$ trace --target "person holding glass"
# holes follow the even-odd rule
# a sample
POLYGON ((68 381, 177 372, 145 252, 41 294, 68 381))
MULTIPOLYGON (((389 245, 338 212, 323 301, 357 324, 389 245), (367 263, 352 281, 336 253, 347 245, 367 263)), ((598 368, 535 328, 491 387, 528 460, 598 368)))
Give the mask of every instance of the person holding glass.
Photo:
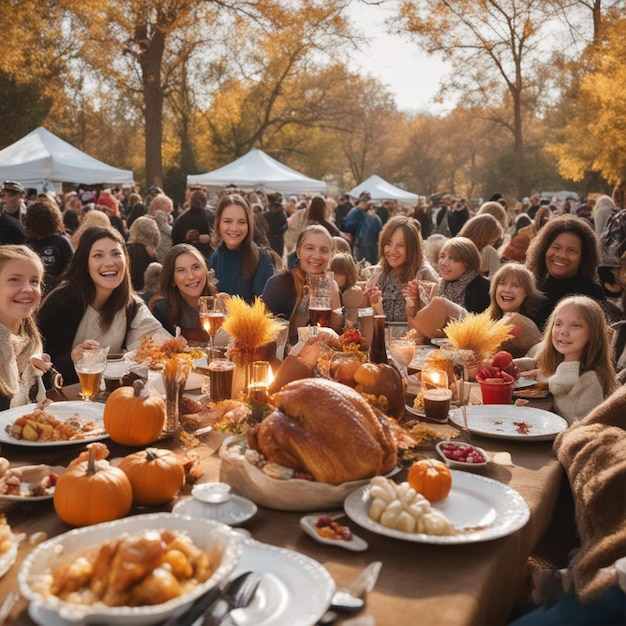
POLYGON ((40 257, 28 247, 21 245, 1 245, 0 250, 0 341, 3 347, 3 357, 0 361, 0 410, 45 400, 46 394, 41 375, 52 368, 48 355, 42 355, 42 339, 36 323, 35 312, 40 303, 44 269, 40 257))
POLYGON ((226 194, 219 199, 215 212, 214 243, 215 250, 210 259, 210 268, 214 271, 217 284, 222 291, 232 296, 240 296, 250 305, 256 297, 260 297, 268 280, 274 273, 274 266, 268 252, 254 243, 254 217, 249 205, 243 197, 237 194, 226 194))
POLYGON ((407 322, 406 298, 405 291, 410 280, 419 280, 437 282, 439 277, 434 269, 424 257, 422 237, 414 219, 404 216, 395 216, 387 221, 381 233, 378 245, 380 264, 380 270, 371 275, 363 294, 368 298, 376 314, 385 314, 387 322, 407 322))
MULTIPOLYGON (((331 236, 322 225, 310 225, 301 231, 296 242, 296 262, 295 267, 272 276, 267 282, 262 297, 269 311, 279 317, 289 320, 289 344, 294 345, 298 339, 297 329, 310 324, 309 302, 310 298, 307 277, 323 275, 329 268, 332 245, 331 236)), ((330 327, 337 332, 343 327, 344 317, 342 313, 339 289, 334 279, 329 282, 331 287, 330 298, 330 327)))
POLYGON ((217 295, 217 290, 213 282, 211 272, 207 269, 206 262, 201 252, 192 245, 183 243, 174 245, 165 256, 160 276, 159 291, 150 302, 150 307, 154 315, 170 333, 176 334, 176 327, 182 329, 180 333, 191 344, 204 346, 208 345, 210 338, 208 334, 202 327, 199 314, 199 300, 203 297, 217 295))
POLYGON ((74 363, 80 360, 84 351, 107 346, 112 354, 137 349, 142 337, 151 337, 160 342, 172 336, 151 313, 143 301, 133 291, 130 276, 128 255, 123 237, 117 230, 110 227, 93 227, 84 231, 79 244, 60 284, 46 296, 41 305, 38 315, 38 322, 46 350, 67 384, 79 382, 74 363))

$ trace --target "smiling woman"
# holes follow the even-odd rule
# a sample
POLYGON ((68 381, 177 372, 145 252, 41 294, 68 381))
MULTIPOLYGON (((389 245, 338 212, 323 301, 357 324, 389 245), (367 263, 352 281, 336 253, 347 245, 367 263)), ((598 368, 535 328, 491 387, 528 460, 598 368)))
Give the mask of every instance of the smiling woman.
POLYGON ((148 336, 161 340, 172 337, 152 315, 143 301, 135 295, 131 284, 127 251, 122 237, 116 230, 108 227, 91 227, 82 234, 79 245, 63 277, 63 282, 45 297, 39 312, 38 321, 46 349, 67 384, 78 380, 73 364, 80 356, 84 349, 107 345, 112 353, 138 347, 141 337, 148 336))
POLYGON ((546 294, 546 300, 532 317, 541 329, 559 300, 569 295, 577 294, 589 296, 604 305, 606 301, 603 289, 597 279, 597 271, 600 257, 598 239, 593 229, 582 220, 576 217, 564 215, 550 220, 533 239, 528 249, 526 264, 535 276, 537 287, 546 294))

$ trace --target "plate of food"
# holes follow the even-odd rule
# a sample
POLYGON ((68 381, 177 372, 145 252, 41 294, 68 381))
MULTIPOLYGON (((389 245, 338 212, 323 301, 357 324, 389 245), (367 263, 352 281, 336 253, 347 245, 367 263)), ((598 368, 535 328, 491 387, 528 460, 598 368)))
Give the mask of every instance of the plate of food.
POLYGON ((17 558, 19 541, 13 533, 4 515, 0 515, 0 578, 5 575, 15 562, 17 558))
POLYGON ((514 389, 513 393, 513 397, 516 398, 526 399, 530 400, 535 399, 544 399, 550 397, 551 393, 549 389, 544 387, 536 386, 532 386, 519 389, 514 389))
POLYGON ((185 339, 181 337, 172 338, 159 343, 150 338, 142 338, 140 346, 136 350, 126 353, 126 358, 134 362, 146 364, 152 370, 162 370, 166 361, 172 357, 176 357, 187 360, 191 363, 205 356, 204 350, 188 347, 185 339))
POLYGON ((437 512, 443 515, 452 527, 452 534, 429 534, 425 532, 407 532, 386 526, 374 520, 370 515, 373 499, 371 495, 372 485, 362 486, 348 496, 344 504, 345 511, 349 518, 364 528, 377 534, 412 542, 432 544, 454 545, 481 542, 496 539, 516 532, 526 524, 530 515, 529 508, 521 495, 511 488, 497 481, 478 475, 456 470, 449 470, 452 477, 452 487, 447 497, 429 505, 437 512))
MULTIPOLYGON (((466 407, 467 413, 467 428, 471 433, 487 437, 520 441, 552 441, 556 435, 567 428, 568 424, 566 420, 554 413, 533 407, 493 404, 495 405, 471 405, 466 407)), ((460 409, 450 410, 449 421, 464 429, 464 420, 460 409)))
POLYGON ((438 453, 449 467, 457 469, 471 470, 479 468, 485 467, 489 461, 489 457, 486 451, 481 448, 468 443, 445 440, 437 443, 435 447, 438 453))
POLYGON ((67 469, 62 466, 51 466, 43 464, 9 468, 7 460, 0 457, 0 501, 26 501, 31 502, 52 499, 57 479, 67 469))
POLYGON ((336 521, 338 517, 343 517, 343 514, 337 516, 321 515, 309 515, 305 516, 300 519, 300 526, 302 530, 316 541, 323 544, 337 546, 352 551, 364 551, 369 547, 366 541, 354 534, 350 528, 336 521))
POLYGON ((232 573, 241 556, 241 541, 228 526, 214 521, 173 515, 168 512, 134 516, 72 530, 48 540, 36 547, 24 561, 18 574, 18 583, 21 594, 30 602, 30 614, 38 624, 95 623, 127 626, 159 623, 176 613, 181 613, 204 593, 218 585, 232 573), (122 592, 114 584, 122 575, 127 561, 123 555, 132 553, 147 573, 138 583, 130 579, 122 592), (79 562, 95 563, 96 559, 105 564, 103 570, 83 569, 79 578, 73 565, 79 562), (177 563, 176 574, 159 566, 161 562, 177 563), (120 605, 109 606, 103 602, 103 598, 120 605))
POLYGON ((34 403, 18 407, 14 407, 0 412, 0 442, 21 446, 64 446, 106 439, 108 435, 104 428, 103 421, 104 404, 96 402, 76 401, 53 402, 42 410, 34 403))

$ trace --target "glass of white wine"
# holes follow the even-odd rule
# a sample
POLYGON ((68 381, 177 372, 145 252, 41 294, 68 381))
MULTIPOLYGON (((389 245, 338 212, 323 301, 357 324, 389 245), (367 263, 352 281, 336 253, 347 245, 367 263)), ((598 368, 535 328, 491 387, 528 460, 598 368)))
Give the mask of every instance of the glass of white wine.
POLYGON ((222 325, 225 318, 225 308, 222 299, 217 296, 200 296, 198 303, 198 309, 200 321, 203 328, 209 337, 209 355, 213 354, 214 340, 215 336, 222 325))

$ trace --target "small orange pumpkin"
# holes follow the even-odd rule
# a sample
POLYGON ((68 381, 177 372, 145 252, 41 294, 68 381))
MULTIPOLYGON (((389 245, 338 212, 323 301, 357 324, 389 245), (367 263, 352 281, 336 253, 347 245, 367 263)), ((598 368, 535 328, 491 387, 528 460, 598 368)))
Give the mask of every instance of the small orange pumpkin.
POLYGON ((443 463, 437 460, 425 459, 414 463, 409 469, 407 479, 411 487, 431 502, 436 502, 447 497, 450 491, 452 484, 452 478, 448 467, 443 463))
MULTIPOLYGON (((121 470, 112 466, 104 458, 96 459, 96 455, 102 456, 103 445, 88 444, 88 459, 72 463, 58 479, 55 489, 53 499, 55 511, 64 522, 74 526, 84 526, 119 519, 128 514, 132 504, 132 487, 125 473, 121 470)), ((107 448, 104 456, 108 456, 107 448)))
POLYGON ((166 418, 166 406, 162 396, 154 390, 149 390, 145 388, 143 381, 137 379, 132 386, 121 387, 113 391, 107 400, 104 409, 103 419, 105 428, 113 441, 122 445, 135 447, 149 444, 156 440, 162 432, 166 418))
POLYGON ((153 448, 149 448, 145 450, 136 452, 125 457, 118 466, 127 476, 132 486, 133 500, 136 504, 145 505, 158 505, 167 502, 178 492, 185 482, 185 472, 183 462, 177 454, 169 450, 153 448))

